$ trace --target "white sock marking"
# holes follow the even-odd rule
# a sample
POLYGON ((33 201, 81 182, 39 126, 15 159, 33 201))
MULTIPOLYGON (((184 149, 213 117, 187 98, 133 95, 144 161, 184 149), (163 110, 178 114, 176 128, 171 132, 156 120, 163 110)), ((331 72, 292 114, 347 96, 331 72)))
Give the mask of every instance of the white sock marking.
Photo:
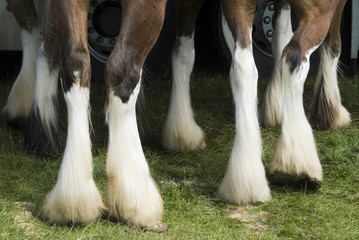
POLYGON ((289 42, 293 35, 292 27, 291 22, 291 14, 290 7, 286 6, 289 8, 283 8, 280 12, 278 17, 276 21, 276 27, 272 42, 272 47, 274 58, 274 69, 272 75, 271 80, 267 88, 265 99, 262 106, 261 110, 263 123, 268 127, 272 127, 277 124, 281 124, 282 120, 282 104, 286 104, 282 102, 282 94, 281 90, 282 82, 280 68, 280 61, 283 49, 289 42))
POLYGON ((174 150, 191 150, 205 147, 205 137, 203 131, 196 123, 193 116, 193 111, 191 106, 190 93, 190 77, 193 67, 195 55, 193 34, 191 37, 179 37, 176 48, 173 52, 172 61, 172 69, 173 75, 171 96, 169 108, 162 136, 162 143, 166 148, 174 150))
POLYGON ((309 123, 305 115, 302 98, 305 79, 306 79, 309 69, 309 59, 310 55, 317 47, 317 46, 307 52, 306 61, 302 61, 301 65, 295 69, 293 73, 290 72, 288 64, 284 57, 282 61, 282 68, 281 70, 283 82, 283 114, 282 133, 279 139, 273 160, 270 169, 272 173, 277 171, 300 177, 303 173, 314 179, 315 178, 320 181, 322 180, 322 170, 316 150, 313 134, 309 123))
POLYGON ((89 101, 89 88, 81 88, 79 84, 73 84, 70 90, 64 94, 68 110, 68 133, 65 151, 62 163, 58 174, 58 178, 55 186, 46 198, 43 213, 50 222, 74 222, 87 223, 93 220, 99 216, 104 206, 101 199, 101 196, 97 189, 92 176, 92 162, 91 145, 89 131, 88 107, 89 101))
POLYGON ((150 228, 162 221, 163 205, 161 197, 154 182, 151 177, 149 170, 142 148, 137 127, 136 120, 135 107, 140 87, 140 83, 138 83, 128 102, 123 103, 122 100, 111 92, 109 96, 109 100, 107 108, 107 120, 109 127, 109 141, 107 161, 107 171, 108 181, 106 193, 106 203, 111 215, 119 219, 123 219, 130 224, 136 225, 141 227, 150 228))
POLYGON ((56 107, 58 85, 59 69, 50 69, 47 59, 44 52, 43 44, 40 49, 38 58, 37 63, 37 71, 36 78, 35 91, 34 108, 38 108, 39 112, 39 116, 47 135, 50 139, 48 140, 55 142, 54 140, 55 136, 51 136, 55 127, 55 132, 58 127, 56 107))
POLYGON ((257 85, 258 73, 254 61, 252 49, 242 49, 238 42, 235 46, 233 37, 223 17, 223 27, 227 43, 232 52, 233 60, 230 72, 230 79, 236 110, 236 132, 234 144, 227 168, 226 173, 219 189, 219 193, 227 200, 231 202, 243 204, 269 201, 271 198, 270 190, 265 176, 265 172, 263 164, 261 160, 261 139, 257 113, 257 85))
POLYGON ((339 56, 333 58, 331 53, 329 52, 330 50, 329 46, 322 46, 320 49, 321 63, 319 68, 318 75, 315 86, 315 91, 316 93, 322 78, 322 76, 324 80, 323 85, 324 85, 325 97, 327 98, 326 103, 333 108, 333 113, 328 114, 335 114, 335 118, 333 124, 332 122, 330 128, 335 129, 333 128, 341 127, 349 125, 351 121, 349 112, 342 106, 341 101, 340 92, 338 87, 337 76, 337 69, 339 58, 339 56))
POLYGON ((38 52, 41 43, 40 36, 40 30, 35 27, 31 33, 26 30, 22 29, 20 33, 23 49, 23 53, 22 64, 20 72, 12 88, 8 98, 6 106, 3 108, 3 112, 6 113, 8 118, 13 119, 17 117, 22 117, 27 118, 29 114, 34 97, 35 89, 36 68, 36 64, 38 52))

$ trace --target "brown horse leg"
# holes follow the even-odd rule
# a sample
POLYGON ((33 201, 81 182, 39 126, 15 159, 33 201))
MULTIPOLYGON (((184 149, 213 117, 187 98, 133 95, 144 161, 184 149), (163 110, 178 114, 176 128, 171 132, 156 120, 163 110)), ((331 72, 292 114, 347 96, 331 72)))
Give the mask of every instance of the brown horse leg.
POLYGON ((269 201, 271 198, 270 190, 266 179, 264 167, 261 158, 261 139, 257 113, 257 87, 258 73, 254 62, 251 38, 251 31, 257 0, 250 1, 242 0, 238 1, 226 0, 222 0, 223 12, 223 29, 227 44, 232 54, 232 63, 230 71, 230 79, 235 106, 236 130, 234 144, 225 175, 218 192, 227 200, 234 203, 244 204, 269 201))
POLYGON ((337 67, 341 49, 340 25, 342 13, 345 3, 345 1, 341 1, 341 3, 337 9, 334 16, 327 36, 320 48, 320 53, 321 61, 317 79, 315 86, 315 91, 311 108, 311 112, 310 119, 313 126, 317 126, 321 129, 333 129, 340 127, 347 126, 350 122, 350 116, 347 110, 342 105, 337 80, 337 67))
POLYGON ((135 107, 140 87, 142 67, 146 57, 158 38, 164 19, 166 0, 122 0, 123 12, 120 34, 114 49, 110 56, 106 65, 105 79, 107 84, 108 101, 106 108, 106 116, 109 129, 109 141, 107 161, 107 174, 108 180, 106 192, 106 204, 111 216, 135 226, 156 231, 163 231, 167 228, 161 223, 163 212, 163 202, 156 186, 151 176, 142 148, 136 123, 135 107))
MULTIPOLYGON (((53 49, 55 53, 59 53, 61 78, 63 91, 67 106, 68 114, 68 129, 67 140, 64 155, 58 175, 56 185, 46 197, 42 211, 42 216, 51 223, 88 223, 98 217, 104 207, 101 198, 101 196, 97 189, 92 176, 92 162, 91 147, 89 131, 89 99, 90 75, 90 61, 89 52, 87 46, 87 23, 88 1, 66 0, 53 0, 48 2, 47 15, 47 24, 54 26, 52 34, 58 41, 58 48, 53 49)), ((46 70, 56 68, 57 63, 52 63, 52 60, 57 59, 55 55, 46 55, 38 59, 38 66, 42 65, 46 70)), ((53 42, 49 31, 47 33, 45 25, 44 40, 44 48, 46 53, 50 54, 53 42)))
POLYGON ((172 57, 172 90, 168 113, 164 127, 162 137, 162 143, 165 148, 172 150, 191 150, 200 149, 205 147, 205 135, 200 127, 195 122, 191 105, 190 94, 190 77, 193 67, 195 57, 194 40, 194 29, 197 15, 204 0, 196 1, 189 1, 177 0, 176 3, 178 19, 177 35, 177 39, 172 57))
POLYGON ((19 74, 14 84, 13 85, 5 106, 2 110, 2 112, 5 116, 6 122, 10 125, 16 128, 23 128, 29 115, 35 92, 35 82, 37 53, 41 43, 40 36, 40 22, 34 5, 32 0, 7 0, 10 9, 14 15, 17 22, 21 29, 20 35, 23 49, 22 66, 19 74))
POLYGON ((283 96, 283 115, 282 132, 278 142, 274 157, 270 167, 270 171, 276 181, 282 183, 294 181, 294 184, 303 184, 309 188, 318 188, 322 179, 322 168, 318 157, 311 127, 306 117, 304 110, 302 97, 304 85, 309 69, 309 58, 311 54, 324 40, 329 30, 330 24, 336 5, 331 6, 327 1, 309 2, 313 5, 304 5, 297 1, 288 1, 298 20, 298 27, 288 45, 284 48, 281 60, 281 69, 283 96), (318 17, 319 9, 326 12, 318 17))

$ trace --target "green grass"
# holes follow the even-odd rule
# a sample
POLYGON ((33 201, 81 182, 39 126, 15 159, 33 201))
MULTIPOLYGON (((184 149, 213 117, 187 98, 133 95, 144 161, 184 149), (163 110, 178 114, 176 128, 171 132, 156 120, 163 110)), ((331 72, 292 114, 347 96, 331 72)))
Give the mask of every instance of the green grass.
MULTIPOLYGON (((340 85, 343 102, 351 114, 353 122, 348 128, 331 131, 314 131, 319 156, 323 166, 324 178, 321 189, 315 193, 295 190, 288 187, 279 187, 271 186, 273 198, 272 202, 250 206, 239 206, 229 205, 216 195, 216 190, 223 176, 234 138, 234 124, 232 96, 227 75, 207 70, 198 70, 193 74, 192 89, 192 99, 196 120, 207 134, 207 148, 201 151, 189 152, 172 152, 164 150, 160 144, 161 129, 164 122, 169 99, 170 85, 169 79, 164 79, 159 83, 146 87, 148 113, 154 130, 154 137, 151 143, 143 148, 154 178, 159 185, 161 194, 165 203, 164 221, 169 227, 167 232, 160 234, 140 231, 123 223, 113 222, 105 215, 100 219, 86 226, 67 226, 49 225, 38 217, 43 200, 55 183, 58 170, 61 163, 61 155, 45 159, 26 154, 23 148, 23 132, 10 129, 6 125, 3 118, 0 119, 0 239, 258 239, 355 239, 359 238, 359 79, 352 80, 341 78, 340 85)), ((94 178, 100 191, 104 197, 106 182, 105 166, 107 142, 107 131, 104 121, 103 106, 105 98, 104 86, 94 82, 91 92, 92 120, 94 127, 92 136, 94 165, 94 178)), ((262 129, 263 153, 263 160, 267 170, 273 155, 280 128, 262 129)), ((14 75, 0 81, 0 106, 4 106, 14 75)), ((309 79, 306 85, 304 98, 307 107, 310 103, 314 79, 309 79)), ((259 99, 263 96, 267 81, 261 79, 259 83, 259 99)))

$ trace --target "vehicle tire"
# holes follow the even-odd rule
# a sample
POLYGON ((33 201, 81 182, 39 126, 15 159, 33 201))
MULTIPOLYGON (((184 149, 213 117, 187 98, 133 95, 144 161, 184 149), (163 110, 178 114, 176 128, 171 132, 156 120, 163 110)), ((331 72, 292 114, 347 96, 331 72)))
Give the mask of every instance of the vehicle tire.
POLYGON ((344 76, 352 78, 355 77, 356 71, 356 65, 357 59, 351 59, 351 43, 352 31, 351 33, 352 27, 352 3, 351 1, 347 1, 346 5, 343 12, 341 26, 342 51, 341 54, 339 67, 341 72, 344 76))

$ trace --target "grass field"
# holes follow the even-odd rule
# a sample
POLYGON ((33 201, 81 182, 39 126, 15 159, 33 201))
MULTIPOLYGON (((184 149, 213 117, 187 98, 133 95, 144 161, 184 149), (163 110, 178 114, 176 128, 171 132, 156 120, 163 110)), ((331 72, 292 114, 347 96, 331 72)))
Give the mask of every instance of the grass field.
MULTIPOLYGON (((216 190, 223 176, 234 138, 234 122, 232 96, 227 75, 209 70, 198 70, 193 73, 192 92, 192 102, 196 113, 195 118, 207 135, 207 148, 201 151, 189 152, 170 152, 163 149, 160 144, 161 128, 164 122, 169 99, 170 80, 166 78, 159 83, 146 87, 148 114, 154 130, 154 138, 144 149, 152 174, 158 184, 165 203, 164 221, 169 227, 167 232, 160 234, 144 232, 121 223, 110 221, 107 215, 86 226, 69 226, 49 225, 38 217, 43 200, 55 183, 62 156, 56 156, 44 159, 27 154, 23 149, 23 132, 9 129, 1 116, 0 123, 0 239, 259 239, 359 239, 359 78, 352 80, 341 78, 340 85, 343 102, 351 114, 353 123, 347 128, 330 131, 314 131, 319 156, 323 167, 324 177, 321 189, 315 193, 286 187, 271 186, 273 199, 270 203, 251 206, 237 206, 228 204, 217 196, 216 190)), ((93 83, 91 92, 92 122, 95 130, 92 135, 94 170, 94 179, 100 191, 104 197, 106 182, 105 166, 107 142, 107 131, 104 120, 103 107, 105 96, 104 87, 98 83, 93 83)), ((262 129, 263 153, 263 160, 267 170, 273 155, 280 127, 269 129, 262 129)), ((9 90, 18 70, 18 62, 16 66, 9 66, 1 70, 0 91, 0 107, 4 106, 9 90)), ((310 102, 314 80, 310 78, 306 84, 304 100, 307 108, 310 102)), ((259 98, 262 97, 268 80, 260 79, 259 86, 259 98)))

